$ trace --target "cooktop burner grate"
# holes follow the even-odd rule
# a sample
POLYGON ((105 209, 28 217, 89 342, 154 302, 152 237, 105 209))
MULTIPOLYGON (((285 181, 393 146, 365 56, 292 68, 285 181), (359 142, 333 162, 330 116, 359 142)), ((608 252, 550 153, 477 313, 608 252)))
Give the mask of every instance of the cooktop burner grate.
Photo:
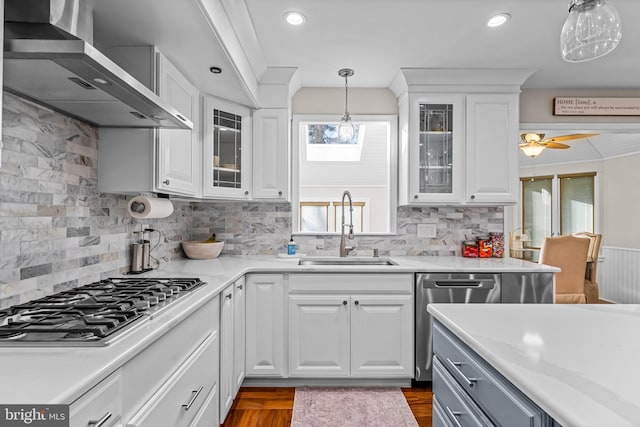
POLYGON ((0 345, 80 345, 92 343, 103 344, 105 339, 122 330, 144 316, 154 313, 205 283, 199 279, 193 278, 110 278, 11 307, 0 311, 0 345))

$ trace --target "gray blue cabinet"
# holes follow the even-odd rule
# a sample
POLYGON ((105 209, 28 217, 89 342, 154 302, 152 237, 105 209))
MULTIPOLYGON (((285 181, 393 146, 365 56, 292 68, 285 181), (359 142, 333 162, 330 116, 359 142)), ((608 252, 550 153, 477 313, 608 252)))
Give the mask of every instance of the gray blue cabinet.
MULTIPOLYGON (((439 322, 434 320, 434 373, 433 382, 434 400, 440 405, 439 409, 451 424, 468 426, 550 427, 554 425, 552 418, 498 372, 486 361, 471 349, 439 322)), ((448 425, 446 421, 442 424, 437 424, 434 419, 434 425, 448 425)))

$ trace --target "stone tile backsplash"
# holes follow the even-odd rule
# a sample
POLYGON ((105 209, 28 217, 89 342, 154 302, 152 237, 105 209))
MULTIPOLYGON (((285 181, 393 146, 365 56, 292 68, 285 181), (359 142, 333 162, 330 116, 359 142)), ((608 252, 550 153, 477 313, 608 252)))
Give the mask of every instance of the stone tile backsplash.
MULTIPOLYGON (((380 255, 439 256, 460 255, 462 242, 465 238, 489 232, 501 232, 503 228, 504 211, 502 207, 399 207, 397 235, 385 236, 355 235, 356 254, 371 255, 373 248, 378 248, 380 255), (436 224, 436 238, 417 237, 419 224, 436 224)), ((193 239, 205 238, 215 232, 218 240, 225 240, 224 254, 245 255, 286 253, 286 246, 291 234, 291 205, 287 203, 217 202, 193 203, 193 239)), ((340 236, 307 236, 299 235, 294 238, 298 246, 298 252, 310 255, 338 255, 340 236)))
MULTIPOLYGON (((141 225, 126 213, 127 200, 124 196, 97 193, 97 166, 98 130, 86 124, 49 110, 5 92, 3 102, 3 137, 2 164, 0 168, 0 309, 12 305, 128 271, 130 262, 130 245, 134 228, 141 225)), ((152 254, 162 261, 183 257, 178 243, 191 235, 191 208, 187 202, 176 202, 173 216, 162 220, 150 220, 143 222, 162 231, 161 241, 152 254)), ((153 233, 152 245, 158 240, 158 233, 153 233)))
MULTIPOLYGON (((0 168, 0 309, 128 271, 133 233, 142 223, 160 231, 152 234, 153 256, 160 262, 183 258, 180 241, 206 238, 213 232, 226 243, 222 254, 244 255, 284 253, 291 233, 291 205, 286 203, 229 202, 209 201, 196 202, 174 201, 175 212, 168 218, 142 221, 133 220, 127 213, 127 196, 97 193, 97 177, 98 129, 5 92, 3 100, 3 137, 2 164, 0 168)), ((458 208, 454 207, 400 207, 398 211, 398 235, 380 236, 356 235, 357 254, 369 255, 376 246, 382 255, 459 255, 461 242, 468 236, 490 231, 503 231, 503 207, 458 208), (435 224, 436 238, 418 238, 418 228, 435 224)), ((337 255, 340 236, 295 236, 299 252, 311 255, 337 255)))

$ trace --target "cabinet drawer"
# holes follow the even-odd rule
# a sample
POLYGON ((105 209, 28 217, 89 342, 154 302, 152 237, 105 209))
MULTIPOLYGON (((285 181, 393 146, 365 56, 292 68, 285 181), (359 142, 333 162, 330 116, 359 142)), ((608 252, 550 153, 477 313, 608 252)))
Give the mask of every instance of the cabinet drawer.
POLYGON ((199 411, 194 418, 189 427, 212 427, 219 418, 219 401, 217 383, 212 390, 199 411))
POLYGON ((359 274, 330 273, 320 274, 312 273, 314 274, 291 274, 289 278, 289 286, 290 292, 297 292, 301 293, 308 292, 329 291, 338 293, 371 292, 400 293, 409 293, 413 292, 413 274, 373 274, 369 273, 359 274))
POLYGON ((438 322, 434 322, 434 334, 433 341, 435 354, 446 368, 461 386, 490 418, 495 424, 513 427, 521 426, 534 427, 544 425, 545 417, 543 411, 539 408, 497 372, 487 363, 469 349, 458 339, 449 332, 438 322))
POLYGON ((439 402, 438 397, 434 395, 432 401, 432 427, 455 427, 449 419, 445 414, 444 410, 439 402))
POLYGON ((204 403, 205 399, 216 386, 218 355, 219 350, 217 333, 213 332, 191 356, 149 400, 139 412, 127 423, 127 427, 149 427, 168 426, 177 427, 188 426, 204 403))
POLYGON ((102 427, 109 427, 114 425, 121 417, 121 382, 120 371, 116 371, 77 400, 70 407, 70 427, 83 427, 99 425, 102 427), (100 420, 104 423, 99 424, 100 420))
POLYGON ((493 424, 482 412, 472 400, 468 397, 466 393, 457 383, 443 366, 437 357, 434 358, 433 381, 433 393, 437 398, 442 407, 446 417, 450 420, 453 425, 474 426, 480 427, 493 426, 493 424))
POLYGON ((122 389, 123 401, 123 418, 127 419, 145 403, 149 398, 173 373, 205 339, 213 331, 217 333, 219 322, 219 298, 215 297, 146 348, 139 354, 123 366, 123 385, 122 389))

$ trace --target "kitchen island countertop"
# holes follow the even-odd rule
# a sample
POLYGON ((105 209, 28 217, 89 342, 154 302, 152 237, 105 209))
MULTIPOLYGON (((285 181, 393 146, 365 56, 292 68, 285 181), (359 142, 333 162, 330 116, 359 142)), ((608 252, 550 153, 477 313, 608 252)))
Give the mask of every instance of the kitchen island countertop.
POLYGON ((635 338, 635 332, 640 330, 640 305, 591 304, 587 305, 547 305, 543 304, 507 305, 493 305, 431 304, 428 309, 430 313, 539 406, 563 426, 614 426, 619 427, 640 425, 640 403, 638 399, 640 339, 635 338))
POLYGON ((557 272, 557 268, 509 258, 475 259, 456 257, 388 257, 398 264, 391 266, 352 265, 346 266, 309 265, 303 266, 298 265, 297 259, 284 259, 273 256, 230 256, 224 255, 212 260, 178 260, 162 264, 160 268, 134 277, 198 277, 208 284, 178 300, 160 315, 138 322, 107 346, 101 347, 0 347, 0 377, 3 385, 0 389, 0 404, 25 403, 43 404, 70 403, 82 395, 92 385, 105 378, 212 298, 217 295, 232 282, 248 273, 340 272, 347 273, 413 273, 418 271, 431 272, 557 272))

